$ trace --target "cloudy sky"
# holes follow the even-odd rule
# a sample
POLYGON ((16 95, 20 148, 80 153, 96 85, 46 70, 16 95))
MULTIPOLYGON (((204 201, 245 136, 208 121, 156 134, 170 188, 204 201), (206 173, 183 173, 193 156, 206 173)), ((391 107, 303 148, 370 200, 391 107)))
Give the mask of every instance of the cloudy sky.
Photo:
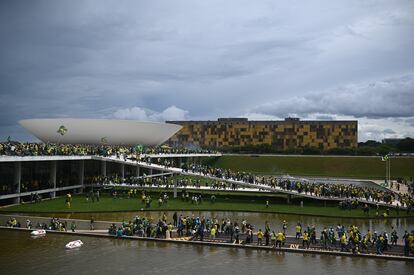
POLYGON ((2 0, 0 6, 0 141, 10 136, 14 139, 29 140, 35 139, 18 125, 17 121, 24 118, 74 117, 132 119, 156 121, 190 119, 213 119, 230 116, 254 119, 279 119, 289 116, 297 116, 303 119, 357 119, 359 123, 359 140, 414 136, 414 0, 282 1, 221 0, 127 1, 56 1, 36 1, 2 0))

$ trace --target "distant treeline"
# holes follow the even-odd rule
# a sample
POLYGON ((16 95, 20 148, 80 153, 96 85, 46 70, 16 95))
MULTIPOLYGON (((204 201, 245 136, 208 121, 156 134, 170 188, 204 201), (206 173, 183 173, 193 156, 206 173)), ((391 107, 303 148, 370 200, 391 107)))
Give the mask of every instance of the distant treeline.
POLYGON ((414 153, 414 139, 410 138, 406 138, 395 144, 386 144, 371 140, 358 143, 358 148, 339 148, 326 150, 315 147, 299 147, 286 150, 281 150, 275 146, 268 144, 237 146, 217 148, 222 152, 227 153, 265 154, 293 154, 316 155, 357 155, 370 156, 381 155, 383 156, 390 153, 398 154, 403 153, 414 153))

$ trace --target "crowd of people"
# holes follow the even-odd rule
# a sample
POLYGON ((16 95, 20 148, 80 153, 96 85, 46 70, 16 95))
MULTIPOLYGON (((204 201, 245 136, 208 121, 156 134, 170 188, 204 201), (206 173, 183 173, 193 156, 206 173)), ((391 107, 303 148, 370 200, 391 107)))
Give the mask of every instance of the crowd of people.
POLYGON ((135 236, 166 239, 188 237, 194 240, 230 242, 238 244, 276 247, 283 247, 289 244, 299 244, 299 247, 306 249, 315 248, 327 250, 338 250, 357 254, 362 253, 373 253, 382 254, 393 249, 398 250, 402 243, 397 240, 402 239, 403 252, 405 256, 414 255, 414 230, 410 232, 406 231, 403 236, 399 236, 396 230, 392 227, 390 233, 367 230, 364 234, 354 224, 347 227, 340 224, 336 226, 324 227, 319 233, 314 225, 302 226, 299 222, 294 226, 295 236, 287 236, 288 223, 284 220, 275 228, 271 228, 270 223, 266 221, 264 228, 257 229, 244 218, 241 222, 233 221, 228 218, 210 217, 199 217, 179 214, 175 213, 169 222, 165 213, 157 221, 150 218, 137 216, 132 220, 118 225, 112 224, 108 230, 109 234, 120 236, 135 236))
MULTIPOLYGON (((43 222, 38 222, 34 227, 31 220, 27 218, 25 228, 30 229, 39 229, 50 230, 66 232, 66 231, 70 230, 74 233, 77 226, 75 221, 71 221, 70 226, 67 221, 63 221, 58 218, 51 218, 50 222, 49 223, 43 222)), ((7 221, 6 226, 10 227, 14 227, 19 228, 23 226, 21 224, 16 218, 12 217, 7 221)))
POLYGON ((190 164, 183 167, 184 172, 190 172, 202 175, 203 176, 212 176, 221 179, 240 181, 255 185, 259 188, 263 187, 278 188, 289 191, 295 191, 299 193, 307 194, 320 197, 334 197, 352 199, 364 199, 373 202, 384 202, 390 205, 395 200, 399 201, 401 207, 406 207, 410 209, 414 208, 414 196, 411 194, 397 194, 391 191, 374 188, 358 186, 351 184, 330 184, 322 182, 299 180, 293 178, 257 176, 251 173, 230 171, 230 169, 226 169, 206 166, 198 164, 190 164))
POLYGON ((190 187, 197 188, 201 188, 202 186, 209 187, 216 190, 236 190, 239 188, 236 184, 228 183, 223 181, 215 180, 203 180, 195 178, 181 178, 161 176, 155 177, 132 177, 132 176, 123 178, 123 179, 116 175, 112 176, 96 176, 91 179, 91 183, 95 185, 125 184, 127 185, 144 188, 145 187, 160 187, 167 188, 180 187, 185 188, 190 187))
MULTIPOLYGON (((182 202, 191 202, 191 204, 200 205, 204 200, 202 194, 198 194, 194 193, 190 194, 187 190, 183 190, 178 195, 181 199, 182 202)), ((152 196, 143 189, 141 192, 141 201, 145 208, 150 208, 153 200, 151 197, 152 196)), ((159 208, 160 207, 168 204, 170 196, 165 192, 161 192, 157 200, 159 208)), ((139 198, 139 193, 137 189, 131 189, 127 191, 127 198, 139 198)), ((114 187, 111 191, 112 197, 115 198, 118 196, 117 190, 114 187)), ((210 195, 210 203, 215 203, 216 199, 216 195, 210 195)))
POLYGON ((146 148, 143 153, 146 154, 156 154, 154 155, 163 154, 214 154, 219 152, 209 149, 203 149, 194 147, 194 148, 177 147, 173 147, 167 146, 163 145, 165 146, 150 147, 146 148))
MULTIPOLYGON (((362 203, 357 200, 363 198, 369 201, 376 202, 377 211, 376 215, 389 216, 389 210, 383 213, 379 213, 379 202, 392 202, 385 196, 390 196, 392 200, 396 199, 400 201, 401 205, 397 205, 396 209, 398 214, 403 207, 407 206, 406 210, 409 214, 414 208, 414 201, 412 196, 406 194, 398 195, 391 192, 378 190, 373 188, 359 187, 350 184, 348 185, 342 184, 310 183, 288 180, 281 178, 272 177, 268 178, 262 177, 256 177, 257 181, 251 182, 257 185, 260 190, 261 185, 266 185, 274 188, 278 187, 287 190, 294 190, 300 193, 309 194, 319 196, 346 198, 339 203, 339 209, 348 210, 362 208, 365 214, 369 214, 370 208, 367 204, 362 203)), ((165 176, 141 178, 143 177, 129 177, 122 179, 116 176, 110 177, 97 176, 93 179, 92 183, 97 185, 122 184, 143 188, 148 187, 163 188, 167 189, 176 187, 179 188, 188 188, 186 187, 196 188, 207 187, 213 190, 237 190, 241 188, 245 189, 247 187, 219 180, 194 178, 190 177, 167 177, 165 176)))
POLYGON ((171 223, 167 223, 166 215, 164 214, 162 218, 155 222, 151 219, 146 218, 137 216, 133 220, 128 222, 123 222, 119 227, 114 223, 109 227, 108 232, 109 234, 119 236, 132 236, 134 235, 142 237, 161 238, 171 238, 173 226, 171 223))
POLYGON ((80 156, 93 155, 106 157, 115 156, 122 158, 130 157, 139 159, 141 156, 163 154, 206 154, 215 153, 217 152, 197 148, 191 149, 180 147, 159 146, 153 147, 133 146, 121 146, 109 145, 104 143, 97 145, 73 144, 40 143, 22 143, 14 141, 7 141, 5 142, 0 142, 0 155, 15 156, 51 156, 55 155, 74 156, 80 156))
POLYGON ((126 154, 130 154, 135 153, 132 147, 119 146, 103 145, 91 145, 69 144, 40 143, 22 143, 12 141, 14 142, 4 142, 0 143, 0 155, 15 156, 51 156, 55 155, 76 156, 94 155, 105 156, 121 155, 126 154))
MULTIPOLYGON (((256 185, 259 189, 265 187, 276 188, 321 197, 335 197, 351 199, 363 199, 373 202, 384 202, 390 204, 397 200, 401 207, 414 208, 414 196, 411 194, 399 194, 389 191, 376 188, 363 187, 350 184, 330 184, 322 182, 299 180, 291 178, 258 176, 251 173, 232 171, 228 169, 210 167, 199 164, 191 164, 183 163, 183 168, 184 172, 191 172, 206 176, 212 176, 221 179, 230 179, 256 185)), ((0 155, 17 156, 70 155, 96 155, 108 157, 115 156, 122 159, 130 158, 141 159, 141 154, 191 153, 212 153, 211 151, 198 149, 172 148, 168 146, 161 146, 143 149, 139 146, 133 147, 105 145, 107 144, 95 145, 63 144, 41 143, 22 143, 10 141, 0 143, 0 155)), ((103 179, 98 176, 94 184, 98 181, 101 183, 119 183, 138 184, 145 185, 146 183, 141 181, 137 178, 131 177, 128 179, 114 178, 110 179, 106 178, 103 179)), ((142 159, 149 162, 157 162, 168 167, 173 167, 178 165, 172 159, 152 158, 142 155, 142 159)), ((217 181, 213 186, 219 189, 229 187, 227 184, 217 181)), ((179 182, 179 186, 187 186, 187 182, 179 182)), ((230 188, 236 189, 236 185, 231 185, 230 188)), ((195 184, 190 181, 189 185, 195 184)))

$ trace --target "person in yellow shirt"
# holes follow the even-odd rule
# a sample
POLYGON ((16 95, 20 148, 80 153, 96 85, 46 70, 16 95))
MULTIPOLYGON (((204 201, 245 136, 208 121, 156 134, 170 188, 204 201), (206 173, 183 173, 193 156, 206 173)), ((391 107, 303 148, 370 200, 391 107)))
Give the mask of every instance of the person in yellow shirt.
POLYGON ((170 222, 167 226, 166 235, 166 239, 168 239, 172 238, 172 231, 173 227, 171 223, 170 222))
POLYGON ((216 228, 217 227, 213 226, 210 232, 210 235, 213 240, 215 240, 216 230, 216 228))
POLYGON ((362 238, 361 245, 361 251, 368 251, 368 245, 369 241, 368 240, 368 236, 366 235, 362 238))
POLYGON ((296 236, 295 238, 298 239, 301 237, 301 233, 302 229, 300 223, 298 223, 295 228, 296 236))
POLYGON ((71 208, 71 201, 69 197, 67 195, 66 202, 67 208, 71 208))
POLYGON ((277 247, 278 245, 280 249, 284 240, 284 236, 282 232, 280 230, 277 235, 276 246, 277 247))
POLYGON ((341 237, 340 241, 341 245, 341 250, 342 252, 347 250, 347 238, 345 232, 341 237))
POLYGON ((408 238, 410 250, 414 253, 414 232, 413 230, 408 238))
POLYGON ((305 244, 306 246, 306 248, 309 249, 309 235, 307 231, 306 230, 303 234, 303 240, 302 245, 305 249, 305 244))
POLYGON ((371 243, 372 241, 372 234, 369 228, 368 231, 366 235, 368 243, 371 243))
POLYGON ((257 240, 258 238, 257 245, 262 245, 262 242, 264 234, 263 233, 261 229, 259 229, 259 230, 256 235, 257 235, 257 240))
POLYGON ((271 236, 271 245, 272 247, 276 247, 276 235, 274 231, 272 231, 270 238, 271 236))

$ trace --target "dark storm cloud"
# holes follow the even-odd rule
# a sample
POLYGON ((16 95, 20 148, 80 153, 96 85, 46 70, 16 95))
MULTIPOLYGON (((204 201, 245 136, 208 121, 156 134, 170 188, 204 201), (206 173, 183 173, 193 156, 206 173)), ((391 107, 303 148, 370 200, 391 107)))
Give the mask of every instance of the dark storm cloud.
POLYGON ((322 91, 309 93, 302 96, 293 97, 282 100, 264 104, 253 109, 252 112, 274 115, 279 117, 294 114, 301 116, 305 116, 312 113, 335 114, 349 116, 375 118, 398 117, 409 117, 414 116, 414 75, 401 76, 401 77, 363 84, 338 87, 328 91, 322 91))
POLYGON ((212 119, 221 116, 282 117, 286 114, 297 114, 304 117, 337 118, 341 116, 360 118, 362 129, 368 134, 377 127, 382 135, 408 134, 414 132, 408 119, 413 116, 414 36, 414 2, 407 0, 350 1, 342 2, 324 0, 312 1, 217 1, 100 1, 6 1, 0 2, 0 139, 13 135, 22 139, 30 137, 16 123, 19 119, 35 117, 109 117, 152 120, 185 119, 189 118, 212 119), (388 123, 388 117, 402 120, 388 123))

